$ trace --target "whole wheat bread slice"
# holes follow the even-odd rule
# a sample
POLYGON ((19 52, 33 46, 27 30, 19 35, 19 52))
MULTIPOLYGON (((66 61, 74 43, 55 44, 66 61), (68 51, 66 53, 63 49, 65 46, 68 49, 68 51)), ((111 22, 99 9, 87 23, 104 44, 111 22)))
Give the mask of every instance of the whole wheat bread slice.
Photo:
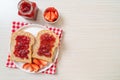
POLYGON ((41 30, 43 31, 39 31, 36 38, 36 42, 33 48, 34 48, 33 51, 32 57, 35 58, 44 60, 50 62, 52 62, 55 54, 54 52, 57 47, 58 47, 59 43, 59 37, 53 32, 49 30, 41 30), (51 51, 50 50, 51 56, 49 57, 47 57, 43 55, 38 55, 38 50, 41 44, 40 41, 41 34, 42 36, 44 34, 47 33, 54 36, 55 39, 54 46, 51 51))
POLYGON ((11 56, 10 57, 12 61, 23 62, 27 63, 31 63, 32 61, 32 49, 34 42, 35 42, 34 37, 31 33, 20 30, 15 32, 14 32, 11 37, 11 42, 10 46, 11 50, 11 56), (14 53, 15 50, 16 40, 15 40, 17 36, 26 36, 30 38, 29 49, 28 48, 29 52, 28 55, 27 53, 28 58, 24 58, 16 57, 14 53))

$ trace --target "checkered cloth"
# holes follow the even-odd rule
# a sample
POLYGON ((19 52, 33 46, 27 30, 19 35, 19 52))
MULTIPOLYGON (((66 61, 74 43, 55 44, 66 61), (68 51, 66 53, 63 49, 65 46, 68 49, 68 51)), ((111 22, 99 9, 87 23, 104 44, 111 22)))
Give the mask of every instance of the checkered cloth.
MULTIPOLYGON (((15 21, 13 22, 12 23, 12 33, 13 33, 18 29, 24 26, 24 25, 28 25, 28 23, 21 22, 17 22, 15 21)), ((49 68, 45 71, 41 72, 43 73, 48 74, 55 74, 56 72, 57 58, 55 62, 50 68, 49 68)), ((63 30, 58 28, 45 26, 47 28, 55 33, 57 34, 55 35, 58 35, 61 41, 62 35, 63 30)), ((13 68, 17 68, 14 62, 10 60, 10 54, 8 54, 7 62, 6 63, 6 67, 13 68)))

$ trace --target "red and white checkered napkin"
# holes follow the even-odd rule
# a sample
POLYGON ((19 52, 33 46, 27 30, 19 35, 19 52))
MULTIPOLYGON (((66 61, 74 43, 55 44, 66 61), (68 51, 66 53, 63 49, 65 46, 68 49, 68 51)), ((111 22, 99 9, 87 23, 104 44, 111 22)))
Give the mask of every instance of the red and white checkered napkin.
MULTIPOLYGON (((19 22, 14 21, 12 24, 12 33, 13 33, 18 29, 21 27, 23 27, 23 26, 28 24, 29 23, 19 22)), ((55 74, 56 72, 57 59, 54 64, 48 69, 47 70, 42 72, 42 73, 49 74, 55 74)), ((62 35, 63 30, 58 28, 52 27, 47 27, 46 25, 47 28, 55 33, 59 36, 59 37, 61 41, 62 35)), ((7 59, 6 66, 6 67, 13 68, 17 68, 14 62, 10 60, 10 54, 9 54, 7 59)))

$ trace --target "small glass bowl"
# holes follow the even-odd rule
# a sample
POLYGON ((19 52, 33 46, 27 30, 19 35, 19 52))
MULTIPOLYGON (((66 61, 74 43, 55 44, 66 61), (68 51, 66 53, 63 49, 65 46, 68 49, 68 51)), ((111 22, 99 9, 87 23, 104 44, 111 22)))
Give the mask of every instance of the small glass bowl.
POLYGON ((43 14, 43 18, 45 22, 50 23, 56 23, 58 20, 60 15, 59 14, 58 10, 56 8, 52 7, 47 7, 49 8, 46 8, 43 14))

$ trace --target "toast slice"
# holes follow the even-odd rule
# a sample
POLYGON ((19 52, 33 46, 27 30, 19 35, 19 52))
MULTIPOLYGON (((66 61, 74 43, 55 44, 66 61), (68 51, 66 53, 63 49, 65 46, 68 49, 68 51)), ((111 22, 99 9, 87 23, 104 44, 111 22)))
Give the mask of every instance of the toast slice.
POLYGON ((59 37, 53 32, 49 30, 41 30, 43 31, 39 31, 36 38, 36 42, 33 48, 34 48, 33 51, 32 57, 35 58, 44 60, 48 62, 52 62, 55 54, 54 52, 57 47, 58 47, 59 43, 59 37))
POLYGON ((11 50, 11 56, 10 57, 12 61, 23 62, 27 63, 31 63, 32 61, 32 49, 34 42, 35 42, 34 37, 31 33, 20 30, 15 32, 14 32, 11 37, 11 42, 10 46, 11 50))

